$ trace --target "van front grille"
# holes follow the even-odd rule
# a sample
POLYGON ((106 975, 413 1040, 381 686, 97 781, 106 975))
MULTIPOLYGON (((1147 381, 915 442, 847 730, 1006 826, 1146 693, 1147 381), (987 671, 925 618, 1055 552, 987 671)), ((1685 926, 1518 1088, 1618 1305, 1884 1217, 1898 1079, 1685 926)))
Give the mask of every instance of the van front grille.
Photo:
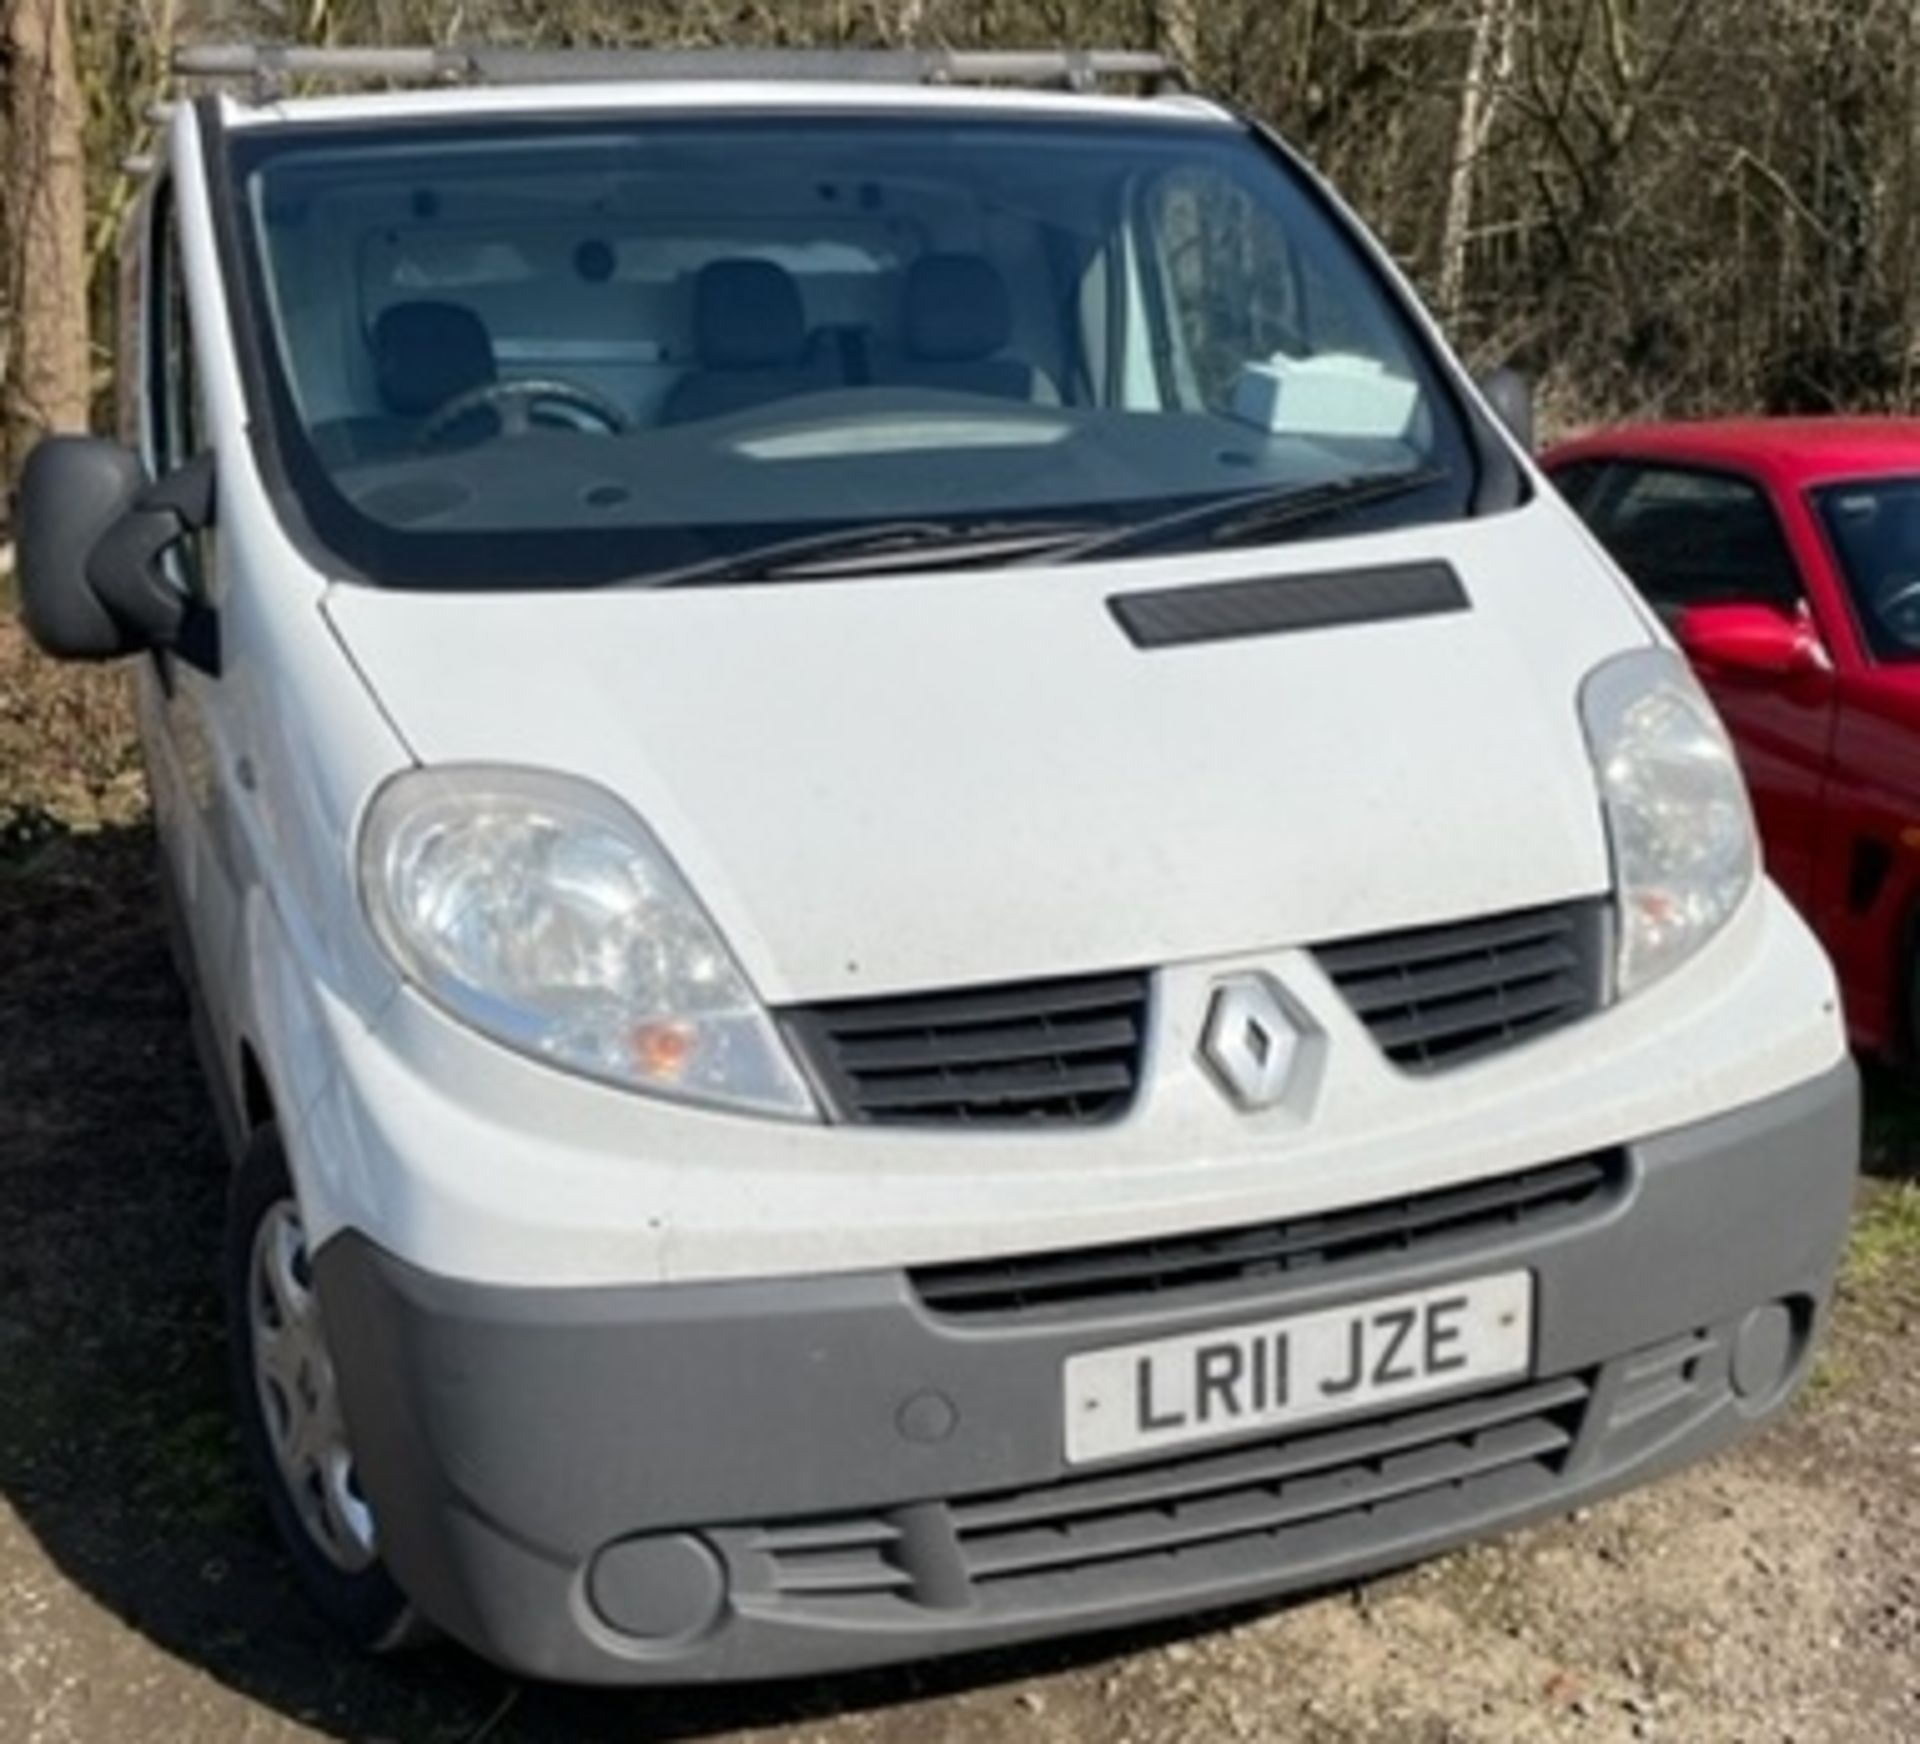
POLYGON ((1346 941, 1317 948, 1315 958, 1390 1060, 1408 1072, 1428 1074, 1488 1057, 1573 1022, 1599 1009, 1605 984, 1607 908, 1601 901, 1588 901, 1346 941))
POLYGON ((843 1002, 783 1013, 783 1022, 805 1056, 835 1115, 844 1121, 893 1124, 1094 1124, 1124 1115, 1137 1092, 1148 1021, 1150 981, 1144 973, 1123 974, 843 1002))
POLYGON ((1593 1396, 1593 1373, 1579 1372, 1338 1426, 1093 1471, 1074 1472, 1027 1488, 917 1503, 889 1511, 769 1524, 747 1530, 746 1547, 775 1606, 819 1620, 870 1624, 939 1614, 1058 1615, 1163 1595, 1187 1584, 1270 1580, 1276 1570, 1324 1568, 1456 1533, 1487 1520, 1549 1503, 1561 1488, 1593 1396))
POLYGON ((1585 1376, 1570 1376, 1450 1404, 1414 1410, 1352 1426, 1094 1475, 1079 1475, 1027 1491, 951 1503, 952 1524, 974 1588, 1012 1587, 1027 1601, 1064 1599, 1061 1583, 1094 1576, 1109 1591, 1115 1569, 1129 1566, 1154 1583, 1165 1583, 1183 1554, 1243 1545, 1250 1554, 1283 1563, 1338 1542, 1372 1539, 1426 1524, 1435 1509, 1453 1508, 1473 1489, 1500 1491, 1508 1501, 1549 1494, 1580 1429, 1590 1390, 1585 1376))
MULTIPOLYGON (((849 1123, 928 1126, 966 1124, 1085 1126, 1118 1119, 1130 1110, 1139 1091, 1150 1013, 1152 979, 1146 972, 1129 971, 1056 980, 922 992, 788 1009, 779 1015, 835 1119, 849 1123)), ((1480 1059, 1546 1033, 1598 1009, 1605 983, 1607 905, 1593 901, 1341 942, 1317 948, 1314 956, 1390 1060, 1412 1073, 1430 1073, 1480 1059)))
POLYGON ((1176 1304, 1184 1295, 1260 1286, 1309 1272, 1316 1280, 1370 1265, 1466 1251, 1522 1234, 1532 1239, 1609 1203, 1626 1179, 1625 1154, 1614 1152, 1557 1163, 1502 1177, 1287 1221, 1081 1249, 917 1268, 909 1276, 921 1304, 936 1314, 958 1318, 1001 1318, 1048 1312, 1120 1312, 1176 1304))

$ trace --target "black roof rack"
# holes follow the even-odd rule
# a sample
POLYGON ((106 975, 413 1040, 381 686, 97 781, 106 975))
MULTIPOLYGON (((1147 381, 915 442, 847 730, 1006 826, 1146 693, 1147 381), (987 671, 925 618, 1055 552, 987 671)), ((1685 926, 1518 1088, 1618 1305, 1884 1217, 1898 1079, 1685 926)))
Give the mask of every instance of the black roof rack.
POLYGON ((471 45, 382 47, 208 43, 181 47, 173 56, 172 69, 181 78, 249 82, 260 101, 277 97, 291 79, 375 85, 569 83, 587 81, 713 80, 818 81, 931 85, 1006 85, 1088 92, 1121 82, 1155 92, 1190 88, 1179 64, 1157 53, 1123 50, 949 51, 945 50, 517 49, 471 45))

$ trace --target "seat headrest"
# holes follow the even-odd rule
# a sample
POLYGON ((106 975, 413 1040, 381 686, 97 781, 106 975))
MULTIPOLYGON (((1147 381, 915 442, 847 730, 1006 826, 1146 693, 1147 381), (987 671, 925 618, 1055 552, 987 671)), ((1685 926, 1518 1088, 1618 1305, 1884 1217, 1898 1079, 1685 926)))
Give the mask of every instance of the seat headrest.
POLYGON ((374 324, 372 341, 379 392, 387 408, 397 414, 415 418, 432 412, 458 395, 498 379, 491 337, 479 316, 466 306, 436 301, 418 301, 392 305, 381 312, 374 324))
POLYGON ((917 359, 935 362, 971 361, 989 357, 1006 347, 1012 332, 1011 302, 1005 280, 992 263, 982 256, 956 252, 921 256, 909 269, 904 291, 903 329, 907 352, 917 359))
POLYGON ((744 258, 713 261, 700 268, 694 283, 695 336, 698 359, 703 368, 729 370, 790 366, 798 363, 805 341, 805 313, 798 285, 784 268, 765 260, 744 258))

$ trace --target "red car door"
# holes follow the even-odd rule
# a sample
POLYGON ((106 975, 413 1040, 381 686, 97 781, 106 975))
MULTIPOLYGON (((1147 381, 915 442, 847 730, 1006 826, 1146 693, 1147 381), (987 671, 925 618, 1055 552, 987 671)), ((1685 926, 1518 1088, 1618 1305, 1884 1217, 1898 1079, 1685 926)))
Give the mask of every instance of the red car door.
POLYGON ((1845 991, 1850 1028, 1857 1044, 1881 1052, 1909 1045, 1917 995, 1915 918, 1920 915, 1920 475, 1888 475, 1817 485, 1789 509, 1834 665, 1837 702, 1833 763, 1825 795, 1825 847, 1817 880, 1814 923, 1833 958, 1845 991))

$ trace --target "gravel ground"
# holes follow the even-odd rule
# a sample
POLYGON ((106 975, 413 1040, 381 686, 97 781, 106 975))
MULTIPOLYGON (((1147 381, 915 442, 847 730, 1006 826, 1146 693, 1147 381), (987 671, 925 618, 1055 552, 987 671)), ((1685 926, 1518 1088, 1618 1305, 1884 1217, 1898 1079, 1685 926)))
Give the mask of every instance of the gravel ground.
POLYGON ((925 1670, 732 1695, 603 1696, 525 1687, 446 1647, 377 1665, 348 1657, 303 1610, 244 1485, 227 1422, 212 1257, 221 1197, 219 1162, 154 914, 147 834, 113 680, 54 678, 0 625, 0 1288, 0 1739, 28 1744, 132 1740, 611 1741, 772 1736, 798 1744, 993 1744, 1016 1739, 1186 1744, 1188 1740, 1803 1740, 1920 1739, 1920 1192, 1920 1116, 1894 1089, 1876 1082, 1874 1140, 1842 1310, 1819 1380, 1787 1421, 1721 1461, 1573 1519, 1313 1602, 1057 1650, 993 1656, 925 1670))

